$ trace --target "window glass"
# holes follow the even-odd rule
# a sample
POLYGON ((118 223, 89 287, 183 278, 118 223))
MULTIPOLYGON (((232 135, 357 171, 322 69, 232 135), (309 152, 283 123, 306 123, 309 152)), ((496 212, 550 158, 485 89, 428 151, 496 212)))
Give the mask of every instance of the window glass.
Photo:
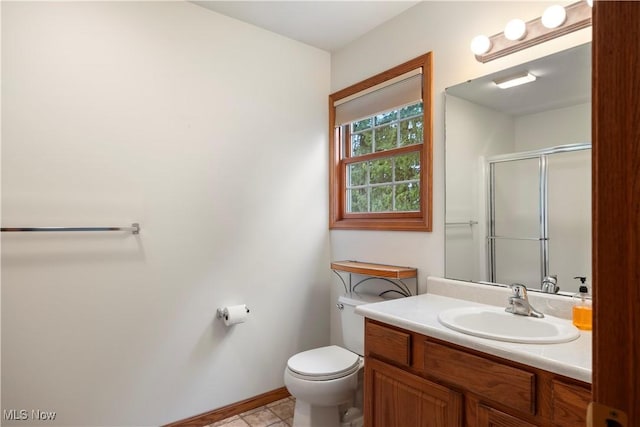
POLYGON ((347 167, 348 178, 348 184, 346 189, 350 206, 346 209, 350 212, 382 212, 415 211, 420 209, 420 158, 419 153, 414 152, 406 154, 351 164, 347 167))
POLYGON ((350 130, 351 156, 357 156, 389 150, 397 147, 423 143, 423 135, 422 102, 384 113, 351 123, 350 130))
MULTIPOLYGON (((363 162, 350 163, 346 168, 347 178, 347 212, 384 212, 415 211, 420 209, 420 152, 414 151, 363 162)), ((384 113, 351 123, 351 157, 357 157, 375 152, 388 152, 399 147, 422 143, 422 102, 384 113)))
POLYGON ((395 173, 396 181, 405 181, 412 180, 419 181, 420 175, 420 158, 418 153, 414 152, 404 155, 400 155, 395 158, 395 173))
POLYGON ((370 153, 372 152, 373 130, 370 130, 351 134, 351 150, 352 156, 358 156, 370 153))
POLYGON ((383 151, 391 149, 397 147, 397 131, 398 127, 397 123, 392 123, 392 124, 380 127, 376 129, 375 138, 375 147, 374 152, 383 151))

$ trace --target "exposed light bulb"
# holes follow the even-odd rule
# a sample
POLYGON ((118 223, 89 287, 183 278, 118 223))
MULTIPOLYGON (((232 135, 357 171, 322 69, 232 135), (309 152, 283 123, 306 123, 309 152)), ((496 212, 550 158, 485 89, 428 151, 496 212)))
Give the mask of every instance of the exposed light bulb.
POLYGON ((491 43, 490 39, 486 36, 482 35, 478 35, 472 39, 470 47, 472 52, 476 55, 481 55, 487 53, 491 48, 491 43))
POLYGON ((509 40, 514 41, 523 39, 526 34, 526 26, 525 22, 520 19, 511 19, 506 25, 504 31, 504 36, 509 40))
POLYGON ((541 18, 541 21, 544 27, 551 29, 556 28, 562 25, 566 20, 567 15, 565 8, 559 5, 552 5, 545 10, 541 18))

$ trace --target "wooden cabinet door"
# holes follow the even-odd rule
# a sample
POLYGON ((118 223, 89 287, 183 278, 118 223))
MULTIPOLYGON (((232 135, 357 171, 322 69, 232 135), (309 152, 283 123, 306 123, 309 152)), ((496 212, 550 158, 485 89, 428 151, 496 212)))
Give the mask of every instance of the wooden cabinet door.
POLYGON ((364 415, 366 427, 460 427, 462 423, 462 394, 374 359, 367 358, 365 364, 365 390, 364 415))
POLYGON ((479 405, 477 412, 477 427, 536 427, 536 426, 513 416, 484 405, 479 405))
POLYGON ((591 399, 591 393, 587 389, 558 380, 552 380, 552 420, 556 426, 567 427, 584 427, 586 423, 587 408, 591 399))

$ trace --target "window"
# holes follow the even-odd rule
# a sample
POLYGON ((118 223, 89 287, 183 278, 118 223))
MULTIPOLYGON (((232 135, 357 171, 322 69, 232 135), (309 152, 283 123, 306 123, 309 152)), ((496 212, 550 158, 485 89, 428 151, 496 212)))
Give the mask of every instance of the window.
POLYGON ((330 227, 336 229, 363 229, 431 231, 432 125, 431 90, 431 52, 330 95, 330 126, 332 130, 330 144, 330 227))

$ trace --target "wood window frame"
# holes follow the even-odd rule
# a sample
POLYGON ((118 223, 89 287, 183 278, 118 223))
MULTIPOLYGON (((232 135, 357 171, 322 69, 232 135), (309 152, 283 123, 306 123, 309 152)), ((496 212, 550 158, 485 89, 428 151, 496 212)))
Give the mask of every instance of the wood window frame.
POLYGON ((433 104, 432 51, 329 95, 329 128, 330 168, 329 172, 330 184, 330 229, 392 230, 397 231, 432 231, 432 190, 433 104), (350 213, 346 212, 346 168, 348 164, 389 156, 388 152, 378 152, 356 157, 343 158, 342 153, 348 152, 348 147, 342 147, 340 128, 335 125, 336 117, 335 102, 381 84, 418 68, 422 68, 423 132, 423 143, 396 149, 393 155, 410 152, 419 152, 421 165, 420 176, 420 210, 412 212, 350 213))

